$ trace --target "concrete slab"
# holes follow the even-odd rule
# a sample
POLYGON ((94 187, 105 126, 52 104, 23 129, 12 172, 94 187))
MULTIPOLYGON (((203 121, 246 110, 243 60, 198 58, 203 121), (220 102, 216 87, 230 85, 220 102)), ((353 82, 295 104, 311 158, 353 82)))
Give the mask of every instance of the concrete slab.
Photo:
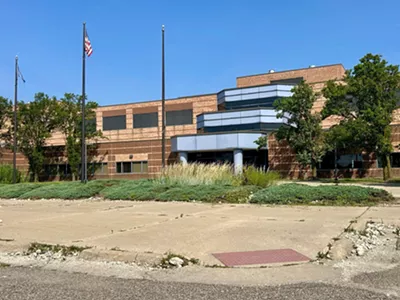
MULTIPOLYGON (((33 241, 56 244, 91 246, 98 251, 116 248, 133 253, 153 253, 156 257, 169 251, 200 259, 203 263, 212 265, 221 263, 213 257, 211 253, 250 251, 291 248, 311 258, 315 258, 317 253, 323 249, 332 238, 339 235, 351 220, 363 214, 368 208, 356 207, 310 207, 235 205, 215 205, 195 203, 168 203, 117 201, 99 201, 81 200, 73 201, 51 200, 28 201, 24 200, 0 200, 0 217, 3 221, 0 225, 0 238, 15 239, 11 242, 0 242, 0 250, 28 244, 33 241)), ((399 215, 398 211, 382 210, 380 215, 396 219, 399 215)))

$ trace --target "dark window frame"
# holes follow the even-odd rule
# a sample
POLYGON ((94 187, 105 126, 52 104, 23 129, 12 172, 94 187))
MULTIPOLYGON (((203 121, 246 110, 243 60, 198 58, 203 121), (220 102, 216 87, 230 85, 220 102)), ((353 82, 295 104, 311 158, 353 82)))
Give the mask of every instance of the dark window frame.
POLYGON ((116 162, 116 174, 148 174, 148 161, 129 161, 127 162, 116 162), (141 171, 139 172, 133 172, 134 169, 133 164, 135 163, 140 163, 141 169, 141 171), (124 172, 123 165, 125 163, 130 163, 130 172, 124 172), (147 165, 147 172, 144 172, 144 165, 147 165), (118 172, 118 169, 120 169, 120 172, 118 172))

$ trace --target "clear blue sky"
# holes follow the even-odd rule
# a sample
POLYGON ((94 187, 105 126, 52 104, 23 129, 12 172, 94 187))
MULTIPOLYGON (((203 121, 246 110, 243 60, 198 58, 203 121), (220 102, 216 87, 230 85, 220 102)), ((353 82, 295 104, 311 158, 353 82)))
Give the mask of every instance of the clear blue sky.
POLYGON ((302 1, 294 0, 269 1, 263 0, 203 0, 199 1, 183 0, 146 1, 132 0, 16 0, 10 1, 2 0, 0 4, 2 15, 0 22, 0 95, 13 99, 14 58, 17 53, 20 58, 20 68, 27 82, 20 84, 19 98, 28 101, 39 91, 59 97, 65 92, 81 93, 81 58, 82 22, 86 20, 88 32, 94 49, 93 55, 87 60, 87 91, 89 99, 103 105, 161 99, 161 24, 166 25, 166 98, 217 92, 224 88, 234 87, 236 76, 262 73, 271 69, 280 70, 335 63, 343 63, 346 68, 351 68, 367 52, 382 54, 390 63, 400 64, 400 0, 338 0, 334 1, 306 0, 302 1))

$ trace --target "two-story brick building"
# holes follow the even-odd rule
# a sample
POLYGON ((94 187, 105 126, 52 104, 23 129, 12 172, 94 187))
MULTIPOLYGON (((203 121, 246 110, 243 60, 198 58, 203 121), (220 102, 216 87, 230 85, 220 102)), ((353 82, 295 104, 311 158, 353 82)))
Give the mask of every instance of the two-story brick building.
MULTIPOLYGON (((346 72, 342 64, 322 66, 311 66, 307 68, 276 72, 272 70, 263 74, 238 77, 236 87, 222 90, 218 93, 183 97, 166 100, 166 155, 169 164, 180 161, 184 163, 193 161, 208 162, 221 161, 234 163, 238 171, 245 164, 253 164, 281 172, 285 176, 294 177, 298 176, 298 167, 289 148, 276 142, 272 133, 286 122, 284 118, 278 120, 272 103, 278 98, 290 96, 292 87, 303 79, 317 91, 321 91, 327 80, 341 80, 346 72), (257 138, 269 132, 267 149, 258 151, 254 142, 257 138)), ((161 123, 162 117, 161 100, 99 107, 96 112, 97 129, 101 129, 105 137, 98 144, 97 154, 91 158, 88 175, 97 178, 152 178, 161 172, 161 123)), ((338 161, 339 168, 349 176, 365 175, 380 176, 381 171, 373 156, 354 154, 343 154, 338 161)), ((47 178, 68 177, 69 169, 67 161, 60 151, 53 155, 45 167, 47 178)), ((321 176, 329 176, 333 173, 332 155, 328 154, 321 166, 319 172, 321 176)), ((62 134, 54 133, 52 138, 48 140, 49 149, 62 147, 65 143, 62 134)), ((314 105, 314 111, 320 111, 325 104, 322 95, 314 105)), ((399 144, 400 140, 400 130, 394 125, 393 136, 393 142, 399 144)), ((22 155, 18 155, 18 165, 22 168, 27 168, 27 161, 22 155)), ((400 155, 393 153, 394 167, 400 167, 400 155)), ((12 157, 10 153, 3 153, 2 162, 11 162, 12 157)), ((324 120, 323 127, 328 129, 336 120, 324 120)), ((396 113, 393 124, 397 125, 400 121, 396 113)))

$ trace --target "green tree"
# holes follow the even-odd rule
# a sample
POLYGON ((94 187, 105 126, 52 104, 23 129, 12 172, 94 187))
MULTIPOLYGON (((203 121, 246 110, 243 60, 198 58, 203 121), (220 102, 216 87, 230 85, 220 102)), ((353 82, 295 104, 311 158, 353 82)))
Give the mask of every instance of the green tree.
MULTIPOLYGON (((317 165, 321 160, 326 151, 326 146, 324 140, 324 134, 321 125, 321 118, 319 114, 312 111, 313 106, 318 97, 309 85, 303 81, 298 85, 292 89, 293 95, 289 97, 277 99, 274 104, 277 111, 277 118, 286 118, 288 124, 280 127, 276 133, 276 137, 278 141, 286 141, 296 154, 296 160, 303 170, 310 165, 313 179, 317 177, 317 165)), ((255 142, 261 147, 265 147, 264 143, 267 139, 263 138, 255 142)))
MULTIPOLYGON (((9 120, 12 110, 11 101, 6 98, 0 96, 0 145, 1 148, 3 143, 6 138, 7 140, 8 133, 7 129, 9 120)), ((1 151, 0 153, 0 157, 2 155, 1 151)))
MULTIPOLYGON (((79 166, 81 162, 82 128, 82 115, 81 111, 82 97, 78 95, 70 93, 66 93, 59 103, 58 117, 59 123, 59 130, 65 135, 66 145, 66 153, 72 174, 72 181, 79 177, 79 166)), ((103 138, 102 132, 96 130, 96 115, 95 110, 98 106, 97 102, 89 101, 86 104, 85 114, 86 124, 86 142, 93 142, 88 147, 88 154, 95 152, 96 148, 96 143, 98 139, 103 138)))
MULTIPOLYGON (((57 116, 56 116, 58 104, 55 97, 50 97, 43 93, 37 93, 34 97, 34 101, 28 103, 20 102, 18 104, 18 119, 17 142, 18 149, 28 160, 31 177, 34 181, 38 181, 40 175, 43 169, 43 165, 45 158, 46 139, 51 138, 53 130, 57 129, 57 116)), ((14 124, 8 129, 12 132, 8 133, 9 138, 8 142, 11 147, 12 143, 11 138, 14 124)))
POLYGON ((338 143, 356 151, 376 152, 377 157, 381 160, 383 167, 383 176, 385 180, 389 179, 391 176, 390 153, 394 150, 391 143, 391 129, 392 115, 397 106, 399 99, 397 92, 400 81, 399 71, 398 66, 390 65, 379 55, 368 54, 359 60, 361 62, 352 69, 348 70, 344 79, 344 83, 328 82, 326 86, 322 91, 327 101, 322 113, 324 118, 334 115, 342 117, 340 123, 332 128, 329 134, 331 143, 338 143))

